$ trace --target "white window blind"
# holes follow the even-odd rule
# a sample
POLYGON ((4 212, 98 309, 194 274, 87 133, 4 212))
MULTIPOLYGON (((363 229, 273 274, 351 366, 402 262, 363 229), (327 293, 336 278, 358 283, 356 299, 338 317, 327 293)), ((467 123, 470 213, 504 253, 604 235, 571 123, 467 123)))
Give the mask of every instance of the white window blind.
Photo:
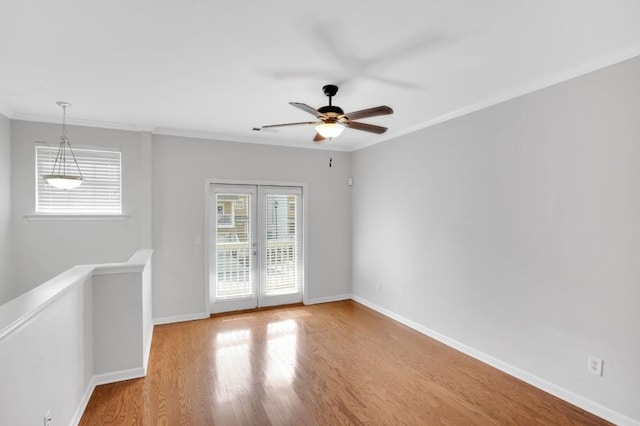
POLYGON ((249 216, 252 213, 249 208, 250 204, 250 194, 234 194, 216 193, 217 207, 216 246, 216 269, 217 273, 216 288, 216 296, 217 300, 251 297, 254 293, 252 277, 252 231, 249 216), (235 205, 248 206, 244 212, 239 209, 238 220, 235 220, 235 205), (230 221, 228 217, 234 217, 230 221))
POLYGON ((121 151, 98 148, 72 148, 84 178, 83 183, 77 188, 66 190, 55 188, 49 185, 42 176, 51 173, 58 149, 58 146, 36 143, 36 212, 54 214, 103 215, 122 215, 121 189, 121 151))
POLYGON ((266 193, 266 216, 265 220, 266 236, 266 273, 265 294, 269 296, 290 294, 299 292, 301 266, 300 262, 301 244, 301 235, 299 210, 298 206, 301 199, 300 195, 296 193, 291 194, 279 193, 266 193))

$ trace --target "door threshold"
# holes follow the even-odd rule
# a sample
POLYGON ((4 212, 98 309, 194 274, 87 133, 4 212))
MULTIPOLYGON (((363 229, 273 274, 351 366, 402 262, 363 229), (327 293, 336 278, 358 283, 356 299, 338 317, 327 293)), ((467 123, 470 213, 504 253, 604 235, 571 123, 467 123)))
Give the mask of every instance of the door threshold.
POLYGON ((239 314, 243 314, 252 313, 269 310, 284 308, 296 307, 300 307, 305 306, 303 302, 298 302, 296 303, 288 304, 271 306, 261 307, 249 309, 230 311, 226 312, 214 313, 210 314, 210 318, 215 318, 219 317, 239 314))

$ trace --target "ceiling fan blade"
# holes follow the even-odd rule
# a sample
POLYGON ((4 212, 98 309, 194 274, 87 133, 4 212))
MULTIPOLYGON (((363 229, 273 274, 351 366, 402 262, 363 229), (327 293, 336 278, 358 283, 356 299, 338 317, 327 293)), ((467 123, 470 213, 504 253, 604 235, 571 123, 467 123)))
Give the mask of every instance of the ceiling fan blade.
POLYGON ((290 104, 291 105, 311 114, 318 118, 323 117, 325 117, 325 115, 317 110, 303 103, 293 102, 289 102, 290 104))
POLYGON ((370 108, 353 112, 348 113, 343 116, 350 120, 354 120, 371 117, 383 115, 393 114, 393 109, 387 106, 377 106, 379 107, 370 108))
POLYGON ((387 128, 385 127, 364 123, 351 121, 347 121, 343 123, 348 127, 357 130, 365 131, 378 134, 381 134, 387 131, 387 128))
POLYGON ((284 123, 280 124, 266 125, 259 127, 253 128, 253 130, 259 131, 263 129, 279 127, 294 126, 298 125, 302 125, 319 124, 323 122, 319 121, 307 121, 309 122, 304 122, 284 123))
POLYGON ((326 138, 321 135, 318 133, 317 132, 313 140, 315 142, 321 142, 326 139, 326 138))

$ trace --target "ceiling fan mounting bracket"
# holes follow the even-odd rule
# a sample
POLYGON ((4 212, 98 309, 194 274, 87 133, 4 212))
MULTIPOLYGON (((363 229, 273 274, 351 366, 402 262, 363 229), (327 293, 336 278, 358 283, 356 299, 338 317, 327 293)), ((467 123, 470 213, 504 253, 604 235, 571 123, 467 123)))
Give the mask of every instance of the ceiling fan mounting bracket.
POLYGON ((335 96, 338 90, 338 86, 329 84, 331 85, 327 85, 323 86, 323 92, 326 96, 331 97, 335 96))

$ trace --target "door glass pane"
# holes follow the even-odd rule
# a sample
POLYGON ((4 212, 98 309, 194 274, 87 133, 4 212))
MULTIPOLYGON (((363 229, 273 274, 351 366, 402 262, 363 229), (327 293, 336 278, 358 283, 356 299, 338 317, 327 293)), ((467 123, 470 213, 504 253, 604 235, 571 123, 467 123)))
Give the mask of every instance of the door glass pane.
POLYGON ((251 248, 252 243, 251 239, 250 202, 250 194, 237 194, 217 193, 216 198, 216 291, 215 297, 217 300, 224 299, 244 298, 253 296, 253 290, 251 278, 252 264, 251 248))
POLYGON ((299 291, 298 275, 299 261, 299 237, 298 220, 299 209, 298 202, 299 198, 295 195, 282 194, 266 194, 266 273, 265 294, 269 296, 295 293, 299 291))

